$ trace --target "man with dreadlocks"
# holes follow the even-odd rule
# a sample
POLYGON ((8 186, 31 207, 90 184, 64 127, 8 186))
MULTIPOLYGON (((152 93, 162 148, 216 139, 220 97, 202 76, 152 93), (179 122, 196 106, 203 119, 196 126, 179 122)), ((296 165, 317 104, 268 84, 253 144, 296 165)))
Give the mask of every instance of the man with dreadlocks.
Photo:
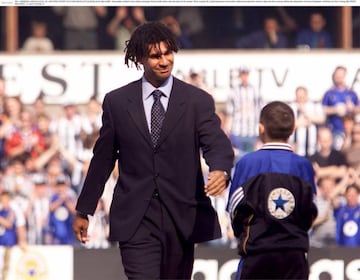
POLYGON ((103 122, 85 182, 76 206, 77 214, 73 226, 76 237, 83 243, 87 242, 88 215, 93 215, 107 179, 117 160, 119 168, 120 175, 114 191, 110 212, 110 239, 119 242, 121 257, 126 276, 130 279, 190 279, 193 267, 195 243, 206 241, 222 237, 217 215, 211 204, 209 196, 214 196, 223 192, 228 184, 230 171, 233 164, 233 152, 230 142, 220 127, 220 121, 215 112, 215 106, 212 97, 204 91, 172 76, 174 55, 178 50, 176 40, 170 30, 159 22, 148 22, 138 27, 133 33, 126 46, 125 63, 128 67, 131 61, 138 69, 143 68, 144 72, 142 78, 112 91, 105 96, 103 103, 103 122), (201 154, 211 168, 205 185, 200 162, 201 154))

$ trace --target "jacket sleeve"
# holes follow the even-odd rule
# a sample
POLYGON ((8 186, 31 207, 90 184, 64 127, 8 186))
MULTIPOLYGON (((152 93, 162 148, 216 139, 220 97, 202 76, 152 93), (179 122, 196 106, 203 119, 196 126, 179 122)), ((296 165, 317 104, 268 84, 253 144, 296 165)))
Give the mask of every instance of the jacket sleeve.
POLYGON ((230 174, 233 164, 234 155, 231 143, 221 127, 220 119, 216 113, 214 101, 209 94, 204 94, 202 99, 197 104, 197 129, 200 141, 200 146, 205 160, 211 171, 214 170, 222 170, 226 171, 230 174))
POLYGON ((117 158, 117 149, 115 140, 114 123, 111 112, 109 98, 106 96, 103 103, 103 113, 102 118, 103 124, 100 130, 100 134, 98 140, 97 140, 93 150, 93 154, 84 184, 76 205, 76 210, 84 214, 88 214, 92 215, 95 211, 98 201, 103 193, 105 184, 109 177, 115 165, 115 162, 117 158))

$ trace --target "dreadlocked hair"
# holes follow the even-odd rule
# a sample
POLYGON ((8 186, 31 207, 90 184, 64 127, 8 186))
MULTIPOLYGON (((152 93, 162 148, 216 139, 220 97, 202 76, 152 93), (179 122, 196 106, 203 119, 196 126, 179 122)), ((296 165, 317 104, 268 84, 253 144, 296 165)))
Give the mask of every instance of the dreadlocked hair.
POLYGON ((171 30, 163 24, 159 22, 148 22, 143 24, 136 28, 132 34, 130 40, 126 41, 125 56, 125 63, 129 68, 129 61, 132 61, 135 65, 138 70, 140 67, 140 63, 142 59, 148 56, 149 50, 149 46, 156 45, 161 42, 165 42, 170 50, 174 52, 177 52, 179 48, 175 37, 171 30))

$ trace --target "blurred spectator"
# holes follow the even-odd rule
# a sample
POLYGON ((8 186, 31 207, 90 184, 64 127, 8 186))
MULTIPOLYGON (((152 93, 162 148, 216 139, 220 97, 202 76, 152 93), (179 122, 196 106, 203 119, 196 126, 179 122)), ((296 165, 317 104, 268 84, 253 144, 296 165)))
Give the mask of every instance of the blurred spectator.
POLYGON ((98 17, 105 17, 107 12, 107 8, 103 6, 97 6, 93 7, 85 6, 54 6, 53 9, 55 13, 63 16, 64 38, 64 49, 69 50, 94 50, 98 49, 99 44, 98 39, 98 17))
POLYGON ((360 123, 356 122, 353 126, 351 132, 351 139, 349 145, 345 148, 343 150, 344 153, 349 166, 353 168, 360 174, 360 123))
POLYGON ((189 74, 188 76, 184 78, 185 81, 191 84, 208 92, 211 93, 211 91, 208 87, 205 81, 204 72, 205 71, 200 71, 192 69, 190 69, 189 74))
POLYGON ((258 135, 258 127, 260 112, 263 105, 263 101, 261 95, 249 81, 249 69, 245 67, 239 69, 239 84, 235 85, 229 95, 226 105, 226 113, 225 130, 229 137, 238 157, 243 155, 243 154, 254 150, 254 145, 258 135))
POLYGON ((22 156, 17 156, 10 160, 6 168, 2 179, 3 185, 3 189, 12 193, 13 195, 13 200, 19 202, 19 204, 24 213, 26 213, 28 208, 28 199, 31 194, 33 190, 33 185, 29 176, 26 171, 22 156))
POLYGON ((255 31, 249 34, 244 36, 237 41, 236 46, 237 48, 252 49, 271 49, 288 48, 288 41, 284 34, 279 30, 279 25, 278 20, 274 17, 265 17, 263 24, 263 29, 261 30, 255 31))
POLYGON ((318 187, 317 198, 316 202, 318 211, 318 217, 314 220, 310 234, 310 246, 313 247, 322 248, 335 245, 335 232, 336 224, 331 200, 334 194, 335 190, 337 184, 335 178, 329 177, 324 177, 317 181, 318 187))
POLYGON ((46 52, 50 52, 54 50, 54 47, 52 42, 47 36, 47 27, 45 22, 39 21, 33 21, 31 24, 31 36, 26 39, 23 45, 22 49, 23 51, 32 52, 37 52, 41 53, 46 52))
POLYGON ((354 114, 349 113, 351 114, 347 114, 341 119, 343 120, 344 132, 344 137, 342 143, 341 150, 343 151, 350 147, 352 140, 352 134, 353 128, 355 124, 355 118, 354 114))
POLYGON ((184 7, 178 7, 178 11, 176 17, 182 29, 186 36, 195 37, 201 33, 203 31, 204 27, 204 22, 202 12, 200 8, 192 6, 193 7, 188 7, 182 6, 184 7))
POLYGON ((81 116, 79 112, 78 107, 75 103, 69 101, 65 103, 63 108, 64 114, 58 119, 53 121, 51 126, 51 130, 57 135, 62 146, 70 153, 77 158, 82 152, 83 147, 82 138, 87 134, 92 134, 93 129, 88 119, 81 116))
POLYGON ((70 175, 71 181, 71 186, 74 191, 78 194, 80 193, 82 187, 83 181, 87 172, 88 165, 89 165, 96 139, 98 138, 98 131, 95 131, 91 134, 86 134, 81 138, 82 144, 82 149, 79 153, 75 155, 69 152, 62 144, 58 139, 53 142, 56 143, 58 155, 61 160, 63 168, 66 173, 70 175))
POLYGON ((4 113, 6 117, 7 120, 9 121, 10 129, 13 129, 21 126, 21 114, 24 110, 24 106, 19 96, 9 96, 5 98, 4 113))
POLYGON ((5 150, 5 146, 7 141, 7 138, 21 127, 22 123, 21 122, 21 114, 23 110, 23 104, 18 96, 7 96, 4 101, 4 112, 1 116, 0 138, 1 138, 2 145, 0 146, 1 150, 0 154, 2 154, 1 161, 1 165, 3 169, 8 161, 7 155, 5 150))
POLYGON ((70 187, 70 180, 66 175, 62 174, 56 178, 56 184, 53 189, 53 193, 50 199, 50 209, 49 228, 51 239, 51 244, 74 245, 74 239, 72 227, 73 219, 74 214, 75 216, 75 211, 76 195, 70 187))
POLYGON ((34 109, 35 118, 36 118, 41 114, 47 114, 48 112, 46 110, 46 105, 42 96, 38 96, 40 97, 37 97, 32 105, 33 111, 34 109))
MULTIPOLYGON (((166 16, 171 15, 176 19, 181 29, 183 35, 187 37, 191 41, 193 48, 195 45, 200 46, 204 46, 204 33, 205 29, 204 28, 206 24, 209 27, 205 22, 204 15, 206 13, 201 7, 187 6, 176 7, 172 6, 168 7, 160 7, 160 11, 157 17, 159 20, 166 16)), ((212 33, 214 33, 214 29, 208 28, 212 33)), ((209 11, 209 7, 207 7, 206 10, 209 11)), ((218 21, 216 25, 219 25, 218 21)))
MULTIPOLYGON (((62 140, 66 139, 61 137, 61 133, 56 135, 60 137, 56 141, 58 142, 57 149, 58 152, 66 166, 67 174, 69 174, 71 178, 71 184, 76 193, 79 193, 81 189, 84 177, 86 175, 87 169, 95 142, 98 136, 99 130, 102 123, 102 107, 98 100, 91 98, 86 105, 84 113, 80 114, 76 109, 76 115, 73 115, 75 106, 74 104, 68 104, 71 106, 65 110, 67 110, 67 121, 71 123, 72 131, 79 131, 78 136, 75 136, 76 142, 76 150, 72 150, 68 148, 62 140)), ((64 122, 61 130, 70 128, 64 122)))
POLYGON ((115 38, 115 49, 124 50, 126 46, 126 41, 129 40, 132 33, 135 28, 146 21, 143 7, 130 7, 122 6, 117 8, 114 16, 111 20, 107 26, 107 31, 111 36, 115 38))
POLYGON ((192 43, 190 39, 182 30, 179 23, 175 17, 171 15, 166 15, 160 19, 160 22, 167 26, 175 35, 178 41, 179 47, 182 49, 188 49, 192 48, 192 43))
POLYGON ((6 246, 10 247, 16 245, 17 243, 16 219, 15 212, 12 210, 11 205, 12 196, 10 192, 6 191, 2 191, 0 194, 0 246, 6 246))
POLYGON ((287 7, 279 6, 276 7, 274 7, 275 14, 278 15, 279 18, 281 22, 279 29, 281 32, 286 33, 292 32, 298 29, 298 25, 295 19, 291 16, 287 10, 287 7))
POLYGON ((289 103, 294 112, 296 120, 296 128, 294 132, 290 138, 290 141, 295 143, 296 153, 303 156, 308 156, 313 154, 316 152, 317 144, 317 129, 318 125, 324 124, 325 120, 325 116, 321 104, 318 104, 309 100, 307 88, 300 86, 295 89, 295 102, 289 103))
POLYGON ((21 158, 15 158, 10 161, 4 170, 4 174, 1 181, 1 190, 10 192, 12 196, 10 205, 15 214, 16 218, 16 226, 18 245, 23 248, 27 245, 27 239, 26 218, 29 208, 29 196, 33 190, 33 185, 27 174, 23 163, 21 158))
POLYGON ((48 227, 49 223, 50 197, 50 190, 48 186, 45 174, 40 172, 33 175, 31 179, 34 185, 34 190, 30 196, 30 209, 29 214, 27 219, 28 223, 28 244, 36 245, 40 245, 49 244, 50 241, 47 238, 48 227))
POLYGON ((334 197, 333 202, 334 212, 336 220, 336 243, 338 246, 355 247, 360 246, 360 214, 359 193, 359 189, 358 185, 354 184, 349 184, 344 186, 345 190, 343 189, 338 192, 344 194, 345 201, 342 202, 339 197, 334 197))
POLYGON ((43 138, 41 134, 38 130, 33 118, 31 112, 27 111, 23 111, 21 114, 21 122, 19 127, 15 127, 5 141, 5 152, 8 158, 12 158, 23 154, 27 152, 34 158, 38 157, 45 149, 45 143, 43 138))
POLYGON ((41 113, 37 115, 37 117, 36 122, 38 131, 43 139, 45 150, 49 148, 50 148, 51 145, 53 140, 53 133, 51 130, 51 120, 49 115, 45 113, 41 113))
POLYGON ((58 177, 63 174, 66 173, 65 169, 63 166, 61 158, 57 151, 57 147, 53 149, 54 153, 49 160, 45 167, 46 173, 47 182, 51 190, 54 190, 56 186, 58 177))
MULTIPOLYGON (((3 184, 4 190, 9 191, 12 195, 12 206, 14 210, 20 212, 16 215, 20 215, 23 217, 18 220, 24 228, 25 233, 26 231, 26 222, 25 222, 28 217, 30 209, 30 197, 33 191, 34 191, 34 187, 30 177, 26 172, 24 164, 20 158, 14 158, 9 164, 5 172, 3 179, 3 184), (21 220, 25 220, 22 224, 21 220)), ((26 243, 27 232, 24 237, 26 243)))
MULTIPOLYGON (((47 149, 36 158, 34 158, 27 154, 24 155, 25 161, 25 167, 28 174, 30 175, 35 173, 44 171, 48 166, 53 158, 58 156, 59 154, 59 146, 58 141, 54 140, 58 138, 55 136, 52 137, 51 146, 47 148, 45 148, 47 149)), ((66 165, 64 165, 64 170, 66 167, 66 165)))
POLYGON ((72 188, 76 190, 80 181, 79 175, 75 176, 78 179, 74 180, 74 175, 74 174, 81 173, 83 166, 83 162, 77 159, 76 155, 72 154, 66 149, 60 141, 58 136, 54 134, 52 141, 51 146, 38 158, 34 161, 28 163, 28 165, 37 171, 47 171, 47 181, 50 188, 53 189, 56 185, 56 181, 58 177, 63 173, 71 177, 70 183, 72 188))
POLYGON ((330 129, 326 127, 320 127, 318 131, 317 139, 319 147, 318 151, 317 151, 312 155, 309 158, 313 165, 317 179, 320 179, 324 177, 331 177, 337 180, 344 177, 347 171, 348 164, 345 157, 343 153, 333 148, 333 137, 330 129))
POLYGON ((346 84, 346 79, 347 69, 343 66, 337 66, 334 71, 332 77, 333 85, 330 89, 326 91, 322 99, 322 103, 326 117, 326 124, 331 130, 333 134, 334 140, 334 145, 335 149, 340 150, 343 144, 344 138, 344 132, 343 117, 348 114, 353 114, 355 115, 360 112, 359 100, 357 94, 350 88, 346 84))
POLYGON ((305 29, 300 30, 297 36, 296 41, 296 47, 315 49, 313 48, 332 48, 333 46, 331 38, 329 33, 325 29, 326 24, 326 20, 321 13, 317 12, 310 14, 309 23, 309 27, 305 29))
MULTIPOLYGON (((93 149, 95 145, 95 143, 99 135, 99 130, 94 130, 93 133, 86 135, 86 136, 83 140, 83 149, 82 153, 79 157, 79 159, 83 164, 84 165, 89 164, 93 153, 93 149)), ((83 175, 87 174, 86 173, 85 171, 83 175)))
POLYGON ((86 105, 85 113, 83 117, 89 121, 93 130, 93 131, 97 131, 100 129, 102 122, 102 110, 101 103, 95 98, 90 98, 86 105))

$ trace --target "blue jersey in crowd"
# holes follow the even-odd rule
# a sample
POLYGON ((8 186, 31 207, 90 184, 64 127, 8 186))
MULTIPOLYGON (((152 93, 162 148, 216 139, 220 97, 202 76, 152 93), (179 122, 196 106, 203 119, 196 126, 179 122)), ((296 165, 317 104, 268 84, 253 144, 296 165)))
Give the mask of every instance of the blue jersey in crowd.
MULTIPOLYGON (((322 100, 322 105, 332 107, 341 104, 345 105, 347 102, 351 101, 355 106, 359 106, 359 101, 357 95, 354 91, 350 89, 341 90, 337 89, 339 88, 333 87, 326 92, 322 100)), ((344 132, 343 120, 340 116, 333 114, 334 115, 329 115, 327 119, 327 124, 330 129, 334 132, 344 132)), ((352 112, 346 112, 349 113, 354 113, 352 112)))
MULTIPOLYGON (((50 213, 50 233, 52 237, 52 244, 72 245, 74 242, 73 229, 72 231, 73 216, 70 211, 66 206, 64 202, 63 204, 54 211, 50 213)), ((55 193, 51 199, 51 204, 59 199, 60 199, 60 195, 55 193)))
POLYGON ((337 245, 343 246, 352 247, 360 246, 360 205, 353 207, 348 206, 350 205, 343 205, 334 210, 334 215, 336 219, 336 241, 337 245))
MULTIPOLYGON (((17 244, 17 240, 16 225, 15 219, 14 218, 11 228, 7 228, 3 226, 0 226, 0 245, 3 246, 13 246, 17 244)), ((10 215, 14 215, 13 211, 9 208, 8 209, 4 209, 0 210, 0 216, 7 219, 10 215)))

